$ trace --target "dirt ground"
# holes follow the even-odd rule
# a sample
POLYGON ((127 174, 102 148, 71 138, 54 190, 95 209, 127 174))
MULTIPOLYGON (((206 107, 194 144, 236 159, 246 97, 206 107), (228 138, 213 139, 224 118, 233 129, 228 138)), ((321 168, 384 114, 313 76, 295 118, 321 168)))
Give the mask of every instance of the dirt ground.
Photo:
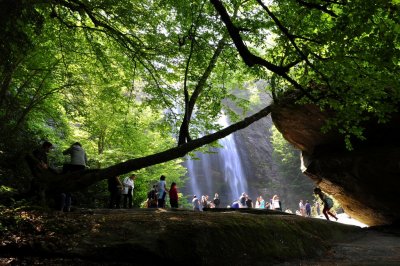
POLYGON ((311 266, 329 266, 333 265, 344 266, 396 266, 400 265, 400 229, 397 227, 377 227, 375 228, 364 228, 362 234, 351 240, 347 241, 334 243, 332 247, 320 258, 316 259, 306 259, 276 264, 280 266, 304 265, 311 266))
POLYGON ((273 212, 263 212, 222 210, 218 212, 195 212, 188 210, 162 210, 156 209, 104 210, 79 210, 67 214, 27 212, 12 213, 9 218, 2 217, 2 223, 15 224, 14 230, 3 231, 0 249, 0 265, 120 265, 163 265, 170 263, 177 265, 216 265, 221 266, 230 265, 278 265, 282 266, 301 265, 400 265, 400 227, 385 227, 365 228, 317 219, 301 217, 273 212), (152 263, 145 262, 150 258, 152 263))

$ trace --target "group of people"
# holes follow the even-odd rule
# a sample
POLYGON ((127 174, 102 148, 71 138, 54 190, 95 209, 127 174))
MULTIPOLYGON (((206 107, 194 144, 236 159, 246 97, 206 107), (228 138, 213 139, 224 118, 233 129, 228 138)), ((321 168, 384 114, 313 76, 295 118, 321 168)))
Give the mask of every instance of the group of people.
POLYGON ((311 211, 312 207, 310 202, 307 200, 306 200, 305 204, 303 200, 300 200, 299 203, 299 208, 297 214, 302 216, 311 217, 311 211))
MULTIPOLYGON (((121 181, 119 175, 108 179, 108 189, 110 193, 109 208, 120 208, 121 195, 123 197, 123 208, 132 208, 133 204, 133 200, 134 182, 136 178, 136 174, 131 174, 121 181)), ((40 179, 44 172, 49 171, 59 173, 49 166, 48 154, 54 147, 52 143, 45 141, 40 147, 34 150, 26 158, 33 176, 32 185, 31 190, 36 190, 40 193, 40 179)), ((153 186, 147 194, 147 199, 146 203, 148 208, 165 208, 165 200, 168 192, 170 208, 178 208, 179 204, 177 184, 172 182, 170 188, 167 188, 165 175, 161 175, 157 184, 153 186)), ((88 162, 86 153, 79 142, 75 142, 69 148, 65 149, 62 153, 70 156, 70 162, 63 165, 62 174, 85 170, 88 162)), ((264 200, 262 196, 258 196, 254 206, 251 198, 243 191, 238 200, 233 202, 230 208, 253 208, 278 210, 282 211, 282 205, 278 195, 274 195, 268 202, 264 200)), ((193 196, 192 203, 193 210, 199 211, 205 208, 218 208, 220 204, 220 199, 218 193, 215 193, 213 200, 209 200, 209 195, 202 195, 200 200, 196 195, 193 196)), ((338 220, 337 216, 330 211, 333 206, 333 200, 322 192, 320 188, 314 188, 314 194, 318 196, 323 204, 322 212, 326 219, 330 221, 329 216, 338 220)), ((59 194, 59 211, 70 211, 71 205, 71 193, 66 191, 59 194)), ((298 214, 304 216, 311 217, 311 205, 309 201, 304 202, 300 199, 298 214)), ((318 202, 316 202, 316 210, 319 216, 320 207, 318 202)))
POLYGON ((255 209, 256 208, 262 209, 266 209, 277 210, 282 211, 282 204, 278 195, 274 195, 269 201, 265 201, 261 195, 256 199, 255 209))
POLYGON ((322 213, 328 221, 329 219, 330 221, 329 216, 333 217, 337 222, 338 218, 335 214, 335 212, 331 210, 334 204, 333 199, 328 196, 324 193, 322 192, 320 188, 315 188, 314 190, 314 194, 319 197, 319 198, 320 199, 315 201, 314 206, 307 200, 306 201, 300 200, 298 206, 300 207, 296 210, 296 214, 300 216, 308 217, 312 217, 312 209, 314 208, 316 215, 316 216, 320 216, 321 212, 320 208, 321 206, 319 200, 322 202, 323 206, 322 213))
POLYGON ((236 209, 239 208, 253 208, 253 203, 251 198, 244 192, 243 192, 239 198, 239 199, 233 202, 229 207, 232 208, 236 209))
MULTIPOLYGON (((138 175, 132 174, 129 176, 124 178, 121 183, 119 176, 113 177, 108 179, 108 188, 110 193, 109 206, 111 209, 115 208, 120 209, 121 194, 123 197, 123 208, 132 208, 133 199, 134 181, 138 175)), ((169 201, 171 208, 178 208, 178 195, 177 184, 173 182, 168 190, 166 183, 166 176, 161 174, 159 182, 153 186, 147 194, 146 207, 149 208, 165 208, 165 203, 167 192, 169 196, 169 201)))
MULTIPOLYGON (((274 195, 267 203, 261 196, 257 197, 255 204, 247 193, 243 192, 237 200, 235 200, 232 204, 227 206, 227 208, 252 208, 265 209, 282 210, 282 205, 278 195, 274 195)), ((210 200, 208 195, 202 195, 200 199, 195 195, 193 196, 192 201, 192 206, 194 210, 201 210, 205 208, 219 208, 221 201, 218 193, 215 193, 214 198, 210 200)))
POLYGON ((202 194, 201 199, 198 199, 196 195, 193 196, 192 201, 192 206, 193 210, 198 211, 200 211, 204 209, 205 208, 219 208, 220 204, 220 201, 219 194, 215 192, 214 197, 212 200, 210 200, 208 195, 203 195, 202 194))
POLYGON ((109 208, 117 208, 117 209, 121 208, 121 195, 123 198, 123 208, 133 208, 133 200, 134 182, 136 178, 136 174, 131 174, 123 179, 122 183, 119 176, 117 176, 108 178, 108 188, 110 195, 109 204, 109 208))
MULTIPOLYGON (((32 153, 27 155, 26 158, 29 167, 33 176, 31 186, 31 190, 35 193, 39 194, 39 197, 44 198, 44 190, 41 186, 41 179, 47 170, 55 174, 61 173, 56 169, 49 166, 48 153, 55 147, 50 141, 45 141, 40 147, 32 151, 32 153)), ((62 169, 61 174, 65 174, 83 170, 87 167, 87 156, 85 151, 82 146, 79 142, 74 142, 69 148, 65 149, 62 153, 64 155, 69 155, 70 159, 69 163, 64 163, 62 169)), ((69 212, 71 208, 72 197, 70 192, 64 191, 58 195, 59 199, 58 207, 60 211, 64 211, 69 212)))
MULTIPOLYGON (((320 188, 315 188, 314 190, 314 194, 319 197, 320 201, 322 201, 323 206, 322 213, 328 221, 329 219, 330 221, 329 216, 333 217, 337 222, 338 218, 333 211, 331 211, 332 208, 334 204, 332 198, 331 198, 324 193, 322 192, 320 188)), ((297 211, 296 209, 296 214, 301 216, 310 217, 312 216, 312 209, 313 207, 311 203, 307 199, 306 202, 300 200, 298 205, 299 207, 297 211)), ((320 208, 320 203, 317 199, 314 204, 314 208, 317 216, 320 216, 321 211, 320 208)))
MULTIPOLYGON (((269 201, 265 201, 261 195, 257 197, 254 207, 253 202, 249 195, 243 192, 238 200, 234 201, 231 206, 226 206, 229 208, 249 208, 266 209, 277 210, 282 211, 282 204, 280 200, 278 195, 274 195, 269 201)), ((196 195, 193 196, 192 202, 192 206, 194 210, 199 211, 205 208, 219 208, 220 201, 218 193, 215 193, 215 197, 211 202, 208 195, 202 195, 201 199, 198 199, 196 195)), ((333 200, 324 193, 322 192, 320 188, 314 188, 314 194, 318 196, 323 203, 323 207, 322 212, 326 219, 330 221, 329 216, 330 216, 338 220, 337 216, 331 211, 333 204, 333 200)), ((306 201, 300 200, 299 205, 299 210, 296 211, 296 214, 307 217, 311 217, 312 207, 311 203, 307 199, 306 201)), ((316 200, 315 207, 318 217, 320 214, 320 203, 316 200)), ((293 213, 289 210, 285 211, 289 213, 293 213)))
POLYGON ((256 198, 255 204, 253 204, 253 202, 251 198, 244 191, 236 202, 235 200, 230 207, 233 208, 249 208, 266 209, 277 210, 282 211, 282 204, 278 195, 274 195, 269 201, 265 201, 261 195, 256 198))
POLYGON ((176 182, 172 182, 170 187, 168 190, 166 183, 166 177, 165 175, 161 175, 159 180, 157 184, 153 185, 151 189, 147 194, 147 199, 146 204, 148 208, 165 208, 166 206, 166 198, 168 192, 170 207, 173 208, 177 208, 179 207, 179 203, 178 188, 176 182))

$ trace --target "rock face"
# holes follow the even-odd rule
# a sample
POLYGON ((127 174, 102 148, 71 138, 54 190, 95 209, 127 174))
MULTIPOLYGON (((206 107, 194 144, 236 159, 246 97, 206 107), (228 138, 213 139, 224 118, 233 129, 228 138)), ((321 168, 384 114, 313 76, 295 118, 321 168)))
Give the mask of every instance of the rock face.
POLYGON ((0 245, 0 265, 56 265, 69 266, 76 265, 103 266, 130 265, 254 265, 301 265, 300 259, 317 260, 312 265, 320 265, 319 261, 326 258, 332 244, 343 241, 347 242, 365 234, 361 228, 323 220, 306 218, 276 211, 249 209, 218 209, 214 211, 197 212, 183 209, 153 209, 129 209, 109 210, 105 209, 81 210, 63 214, 23 211, 1 216, 0 221, 18 221, 2 232, 2 245, 0 245))
POLYGON ((303 162, 302 169, 305 174, 315 181, 316 185, 339 201, 346 213, 362 222, 371 226, 376 225, 391 224, 400 221, 400 207, 397 196, 400 192, 400 115, 395 116, 391 122, 383 125, 371 122, 366 126, 366 141, 353 142, 353 151, 345 149, 343 137, 334 133, 323 134, 320 130, 326 119, 333 115, 332 113, 322 112, 316 106, 310 105, 305 106, 282 104, 275 104, 272 113, 272 121, 287 140, 302 151, 303 162))

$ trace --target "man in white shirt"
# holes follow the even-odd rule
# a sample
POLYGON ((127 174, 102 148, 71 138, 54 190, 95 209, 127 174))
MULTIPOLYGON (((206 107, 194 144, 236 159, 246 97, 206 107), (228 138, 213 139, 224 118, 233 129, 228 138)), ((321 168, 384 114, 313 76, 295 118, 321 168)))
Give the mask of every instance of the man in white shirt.
POLYGON ((123 193, 122 191, 123 197, 123 208, 132 208, 133 204, 132 199, 133 201, 133 197, 134 181, 137 175, 133 174, 124 179, 123 182, 123 193))

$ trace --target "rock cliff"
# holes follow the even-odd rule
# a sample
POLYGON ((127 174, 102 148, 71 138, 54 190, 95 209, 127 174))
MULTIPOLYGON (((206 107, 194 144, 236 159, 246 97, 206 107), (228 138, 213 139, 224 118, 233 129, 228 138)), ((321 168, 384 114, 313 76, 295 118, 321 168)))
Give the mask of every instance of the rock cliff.
POLYGON ((367 141, 353 141, 354 150, 350 151, 345 148, 343 136, 332 132, 325 134, 321 133, 321 128, 326 120, 334 114, 327 112, 323 112, 317 107, 313 105, 299 105, 279 103, 275 104, 271 115, 274 123, 278 129, 288 141, 302 151, 302 169, 305 174, 314 180, 315 184, 339 201, 346 213, 368 225, 376 225, 391 224, 399 221, 400 215, 400 208, 397 197, 400 190, 400 115, 395 116, 389 123, 383 124, 372 122, 365 125, 367 141))

